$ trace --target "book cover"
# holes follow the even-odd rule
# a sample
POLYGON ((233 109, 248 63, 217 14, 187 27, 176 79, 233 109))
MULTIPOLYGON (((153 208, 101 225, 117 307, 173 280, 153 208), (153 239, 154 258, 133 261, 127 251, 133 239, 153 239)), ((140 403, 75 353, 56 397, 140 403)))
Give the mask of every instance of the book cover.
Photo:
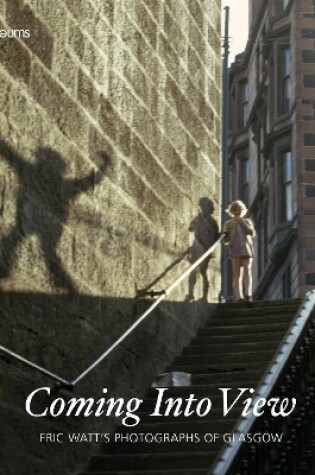
MULTIPOLYGON (((252 466, 248 455, 243 457, 243 474, 271 474, 276 462, 269 455, 269 448, 281 445, 285 431, 283 426, 250 429, 247 416, 259 418, 268 410, 275 421, 286 421, 296 409, 295 393, 274 395, 263 391, 256 395, 255 388, 276 351, 278 340, 265 342, 266 334, 258 338, 247 318, 253 307, 228 307, 224 316, 217 303, 221 289, 220 261, 222 202, 222 127, 221 0, 59 0, 0 0, 0 281, 1 345, 0 349, 1 473, 11 475, 169 474, 225 474, 236 445, 244 444, 254 452, 263 445, 268 447, 252 466), (195 269, 173 289, 173 284, 189 266, 199 262, 195 269), (234 432, 236 422, 242 415, 245 425, 234 432), (258 460, 271 466, 255 472, 258 460), (234 327, 237 319, 241 335, 225 328, 234 327), (201 263, 197 260, 211 247, 211 251, 201 263), (222 447, 232 451, 217 458, 222 447), (234 333, 241 338, 232 343, 234 333)), ((275 331, 284 335, 300 302, 294 301, 284 309, 273 305, 275 331)), ((261 326, 265 306, 256 304, 256 324, 261 326)))

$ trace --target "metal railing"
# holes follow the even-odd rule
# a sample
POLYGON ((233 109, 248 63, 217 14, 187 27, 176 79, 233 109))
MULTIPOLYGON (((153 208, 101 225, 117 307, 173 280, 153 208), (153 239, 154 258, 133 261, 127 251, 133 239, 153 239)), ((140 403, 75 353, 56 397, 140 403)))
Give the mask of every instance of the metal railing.
POLYGON ((54 380, 56 383, 56 388, 65 388, 71 390, 85 377, 111 354, 113 350, 123 342, 139 325, 144 319, 146 319, 159 304, 187 277, 208 257, 222 241, 226 233, 222 233, 215 243, 198 259, 185 270, 171 285, 161 292, 161 294, 154 302, 119 338, 73 381, 68 381, 40 366, 34 363, 6 348, 0 345, 0 351, 4 353, 54 380))
MULTIPOLYGON (((255 397, 252 402, 252 407, 259 398, 268 399, 275 389, 281 375, 285 370, 288 364, 289 359, 298 345, 302 335, 309 323, 310 317, 314 316, 315 298, 315 290, 306 293, 305 297, 277 353, 266 372, 255 394, 255 397)), ((212 475, 229 475, 233 473, 239 473, 235 466, 239 454, 244 444, 240 444, 235 436, 235 440, 229 443, 218 456, 212 471, 212 475)), ((252 411, 237 423, 233 431, 234 434, 245 434, 253 432, 252 428, 257 420, 252 411)))
POLYGON ((170 271, 182 261, 189 253, 189 249, 184 252, 178 257, 159 275, 150 283, 144 288, 142 289, 137 290, 136 295, 137 298, 141 298, 146 297, 148 296, 152 298, 163 294, 164 290, 160 291, 157 291, 152 288, 157 283, 166 276, 169 271, 170 271))

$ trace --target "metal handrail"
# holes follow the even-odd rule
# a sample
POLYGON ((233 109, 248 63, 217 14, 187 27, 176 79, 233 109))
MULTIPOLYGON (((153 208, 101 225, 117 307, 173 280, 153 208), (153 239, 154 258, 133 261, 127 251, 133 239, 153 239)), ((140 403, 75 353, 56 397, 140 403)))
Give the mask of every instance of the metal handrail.
POLYGON ((68 381, 51 372, 4 347, 0 345, 0 351, 18 360, 28 366, 38 371, 56 381, 56 388, 62 388, 73 389, 78 383, 107 357, 111 354, 113 350, 129 336, 133 331, 160 303, 164 299, 188 276, 209 256, 222 241, 226 233, 224 231, 214 244, 198 259, 192 264, 168 287, 162 293, 146 311, 131 325, 127 331, 122 334, 119 338, 73 381, 68 381))
MULTIPOLYGON (((277 354, 265 374, 259 387, 255 393, 255 397, 252 402, 252 407, 258 399, 263 398, 267 400, 273 389, 280 375, 288 361, 291 354, 298 341, 301 334, 306 325, 310 315, 315 305, 315 289, 306 293, 305 297, 286 335, 277 354)), ((211 475, 226 475, 234 462, 242 446, 238 441, 234 440, 219 454, 216 464, 211 475)), ((242 434, 249 433, 256 419, 253 413, 249 414, 240 420, 234 429, 233 433, 242 434)))
POLYGON ((71 384, 69 381, 65 380, 57 375, 36 364, 17 354, 6 348, 1 345, 0 346, 0 351, 10 356, 40 372, 48 376, 52 379, 58 382, 64 386, 71 386, 71 384))
POLYGON ((137 290, 136 295, 137 298, 141 298, 143 297, 150 296, 151 298, 155 297, 164 293, 164 290, 160 291, 155 291, 155 290, 151 288, 157 283, 171 270, 182 261, 189 252, 189 249, 188 249, 184 252, 174 261, 159 275, 149 284, 143 289, 141 289, 137 290))

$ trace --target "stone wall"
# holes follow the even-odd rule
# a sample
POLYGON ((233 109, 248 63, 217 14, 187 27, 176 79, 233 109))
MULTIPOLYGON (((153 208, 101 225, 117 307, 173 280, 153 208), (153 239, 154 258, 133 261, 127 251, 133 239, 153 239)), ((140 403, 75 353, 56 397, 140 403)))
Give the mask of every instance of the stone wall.
POLYGON ((189 221, 197 211, 200 196, 209 196, 215 203, 215 216, 219 217, 220 172, 220 67, 219 2, 175 2, 143 1, 123 2, 62 1, 53 7, 49 1, 32 1, 10 0, 2 4, 1 28, 9 31, 17 28, 30 30, 30 38, 1 38, 1 171, 3 176, 1 198, 2 235, 6 235, 9 242, 4 248, 14 262, 10 263, 10 279, 2 281, 4 290, 39 290, 49 292, 56 287, 68 288, 54 276, 59 271, 78 291, 90 294, 133 296, 136 286, 143 286, 170 262, 170 258, 187 247, 187 229, 189 221), (28 208, 50 210, 45 223, 34 223, 34 213, 28 208), (49 272, 44 262, 47 255, 55 261, 57 270, 49 272), (22 221, 18 230, 17 217, 22 221), (52 233, 54 242, 48 242, 52 233))
MULTIPOLYGON (((157 0, 0 0, 0 199, 1 243, 0 282, 2 295, 1 344, 66 378, 73 378, 123 332, 149 303, 135 300, 135 295, 159 278, 154 288, 163 289, 188 265, 186 258, 179 260, 189 245, 189 223, 199 214, 199 198, 208 197, 214 205, 213 219, 220 221, 220 52, 220 1, 190 0, 167 1, 157 0)), ((83 384, 79 392, 99 396, 102 387, 110 387, 114 393, 127 396, 141 391, 186 343, 210 311, 205 303, 183 304, 187 288, 186 282, 174 293, 157 314, 147 330, 141 329, 83 384)), ((58 456, 57 448, 38 443, 33 421, 26 417, 23 402, 31 389, 48 384, 45 378, 16 364, 9 357, 1 357, 2 374, 1 413, 5 415, 10 450, 3 445, 6 475, 17 474, 17 465, 28 453, 28 467, 24 474, 47 473, 73 473, 81 458, 90 448, 75 449, 71 446, 61 453, 59 466, 48 461, 58 456), (21 459, 12 456, 18 447, 21 459)), ((111 429, 115 421, 49 421, 37 422, 38 430, 82 430, 111 429)), ((209 265, 210 288, 208 298, 215 302, 219 291, 219 255, 219 251, 209 265)), ((195 297, 202 297, 202 286, 198 278, 195 297)))

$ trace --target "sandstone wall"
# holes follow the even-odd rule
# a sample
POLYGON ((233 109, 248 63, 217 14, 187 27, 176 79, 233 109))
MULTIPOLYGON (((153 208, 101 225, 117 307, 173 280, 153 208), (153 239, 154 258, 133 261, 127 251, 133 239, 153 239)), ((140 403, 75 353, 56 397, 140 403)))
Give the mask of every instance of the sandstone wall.
MULTIPOLYGON (((148 303, 134 300, 135 294, 163 275, 154 288, 163 289, 188 265, 185 259, 172 267, 189 245, 188 223, 199 213, 198 202, 201 197, 210 197, 214 206, 213 219, 220 221, 220 49, 220 2, 216 0, 129 0, 0 0, 0 29, 8 34, 0 33, 0 200, 1 242, 0 282, 2 295, 1 343, 68 379, 74 377, 130 325, 148 303), (29 30, 31 37, 25 38, 22 30, 29 30)), ((157 371, 161 371, 206 318, 208 307, 200 302, 188 306, 182 303, 187 290, 186 282, 173 295, 160 311, 161 318, 144 334, 149 345, 143 345, 142 329, 82 386, 82 391, 99 395, 101 387, 108 386, 118 393, 127 395, 143 389, 157 371)), ((7 420, 12 455, 15 439, 23 457, 28 452, 30 468, 24 475, 42 472, 42 446, 33 443, 29 452, 23 401, 30 388, 47 384, 47 380, 1 356, 3 369, 2 412, 11 416, 7 420)), ((209 300, 216 301, 219 290, 219 255, 218 251, 209 266, 209 300)), ((71 473, 81 454, 69 447, 62 455, 63 468, 45 467, 47 473, 71 473)), ((11 462, 5 465, 7 475, 17 473, 11 462)), ((200 298, 202 290, 199 278, 195 295, 200 298)), ((81 431, 89 427, 90 422, 80 421, 81 431)))

